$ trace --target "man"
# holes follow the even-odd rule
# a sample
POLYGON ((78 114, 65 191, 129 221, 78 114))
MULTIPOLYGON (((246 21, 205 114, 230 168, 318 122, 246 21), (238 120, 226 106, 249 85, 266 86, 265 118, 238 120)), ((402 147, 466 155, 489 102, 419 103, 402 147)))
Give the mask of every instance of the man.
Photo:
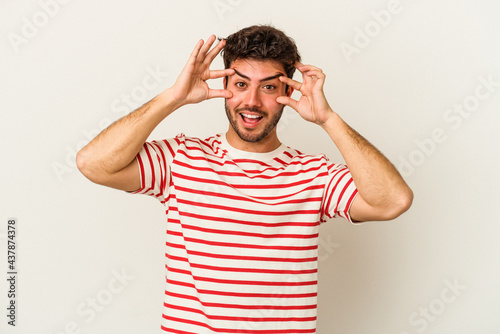
POLYGON ((350 127, 331 109, 323 93, 325 76, 319 68, 301 64, 295 43, 282 32, 270 26, 253 26, 238 31, 212 48, 216 36, 198 42, 175 84, 135 111, 110 126, 78 153, 77 164, 82 173, 93 182, 126 191, 154 196, 166 206, 167 219, 166 254, 166 286, 162 329, 169 333, 314 333, 316 326, 317 261, 319 223, 329 218, 342 217, 352 222, 394 219, 410 207, 414 195, 394 167, 381 153, 350 127), (203 140, 182 135, 163 141, 145 142, 153 129, 171 113, 185 105, 218 97, 225 98, 225 106, 230 125, 228 131, 203 140), (276 126, 285 105, 293 108, 307 121, 315 123, 326 131, 345 159, 347 166, 329 162, 326 157, 303 154, 282 144, 278 139, 276 126), (222 50, 225 70, 209 70, 210 64, 222 50), (206 80, 223 78, 224 89, 210 89, 206 80), (295 69, 301 72, 303 83, 291 79, 295 69), (302 93, 299 101, 290 98, 294 89, 302 93))

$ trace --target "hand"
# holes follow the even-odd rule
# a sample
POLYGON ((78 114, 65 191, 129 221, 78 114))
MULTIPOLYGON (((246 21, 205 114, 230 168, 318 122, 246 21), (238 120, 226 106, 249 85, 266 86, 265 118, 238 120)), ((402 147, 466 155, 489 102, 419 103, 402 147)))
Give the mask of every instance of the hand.
POLYGON ((175 83, 170 89, 172 96, 179 106, 192 103, 197 103, 207 99, 218 97, 228 98, 232 97, 232 93, 228 90, 224 89, 210 89, 206 81, 209 79, 215 79, 235 74, 233 69, 217 70, 210 70, 209 68, 213 60, 219 53, 225 44, 225 40, 220 41, 211 51, 210 49, 216 38, 215 35, 211 35, 205 43, 202 39, 199 41, 189 57, 188 61, 175 83))
POLYGON ((280 80, 294 89, 299 91, 302 95, 298 101, 286 96, 281 96, 277 98, 277 102, 289 106, 294 109, 306 120, 322 126, 333 113, 327 101, 323 91, 323 87, 326 76, 319 68, 309 65, 304 65, 298 62, 294 66, 301 72, 303 79, 303 84, 285 76, 278 77, 280 80))

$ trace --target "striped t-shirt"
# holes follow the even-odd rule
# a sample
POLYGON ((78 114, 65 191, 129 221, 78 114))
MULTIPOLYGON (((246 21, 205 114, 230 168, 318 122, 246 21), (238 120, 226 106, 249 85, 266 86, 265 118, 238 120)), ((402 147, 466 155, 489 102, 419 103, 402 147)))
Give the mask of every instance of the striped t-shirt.
POLYGON ((154 196, 165 205, 167 217, 166 240, 166 283, 162 327, 166 333, 239 333, 284 334, 315 333, 317 308, 317 269, 319 224, 329 218, 342 217, 351 221, 348 211, 357 191, 346 165, 330 163, 324 155, 307 155, 283 145, 270 153, 256 153, 241 151, 231 147, 222 133, 204 140, 180 135, 172 139, 145 143, 137 157, 141 178, 141 189, 135 192, 154 196))

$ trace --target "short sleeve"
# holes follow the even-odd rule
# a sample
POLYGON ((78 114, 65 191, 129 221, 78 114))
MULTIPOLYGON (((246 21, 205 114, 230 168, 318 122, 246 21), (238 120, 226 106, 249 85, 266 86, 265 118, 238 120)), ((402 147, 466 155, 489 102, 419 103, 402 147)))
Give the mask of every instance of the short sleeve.
POLYGON ((140 176, 141 188, 133 193, 136 194, 145 194, 156 198, 163 203, 168 199, 171 177, 171 171, 170 167, 174 158, 180 143, 184 137, 180 135, 174 138, 158 141, 146 142, 136 156, 138 165, 140 172, 140 176))
POLYGON ((338 164, 328 163, 328 177, 325 185, 325 189, 321 211, 322 212, 321 221, 325 222, 327 218, 334 218, 341 217, 346 219, 352 223, 353 222, 349 214, 349 210, 358 192, 358 191, 354 183, 350 172, 347 166, 342 164, 338 164))

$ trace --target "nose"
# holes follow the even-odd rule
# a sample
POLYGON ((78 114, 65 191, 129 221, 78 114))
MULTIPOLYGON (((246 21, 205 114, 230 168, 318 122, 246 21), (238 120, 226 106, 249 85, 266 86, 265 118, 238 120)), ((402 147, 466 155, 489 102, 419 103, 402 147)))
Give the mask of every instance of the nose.
POLYGON ((261 102, 259 92, 257 88, 252 88, 247 90, 243 101, 245 106, 250 107, 261 107, 261 102))

